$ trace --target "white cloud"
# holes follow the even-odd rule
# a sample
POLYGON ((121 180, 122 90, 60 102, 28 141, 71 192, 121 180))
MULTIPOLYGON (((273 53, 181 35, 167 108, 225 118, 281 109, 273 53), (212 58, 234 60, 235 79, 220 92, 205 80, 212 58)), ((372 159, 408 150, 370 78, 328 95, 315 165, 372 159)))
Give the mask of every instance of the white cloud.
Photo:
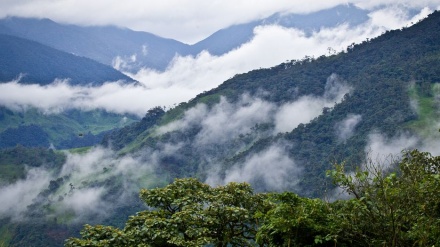
POLYGON ((0 205, 0 216, 10 216, 15 220, 19 220, 23 218, 22 214, 33 201, 40 192, 48 186, 50 180, 50 176, 48 172, 43 169, 34 168, 27 171, 27 175, 25 179, 17 181, 11 184, 1 187, 0 188, 0 198, 2 199, 2 203, 0 205))
POLYGON ((250 132, 252 127, 259 123, 266 123, 272 120, 271 115, 275 108, 275 105, 257 98, 253 99, 247 95, 243 95, 241 101, 235 104, 228 103, 225 98, 222 98, 220 102, 214 106, 206 117, 202 119, 201 124, 202 129, 197 135, 196 140, 196 144, 201 146, 212 143, 220 144, 237 137, 238 135, 250 132))
POLYGON ((298 100, 282 105, 279 109, 275 116, 275 133, 285 132, 289 132, 296 128, 300 124, 305 124, 322 114, 324 107, 332 107, 337 103, 341 102, 344 95, 350 92, 351 88, 344 83, 339 81, 339 79, 336 74, 331 74, 327 80, 325 88, 325 92, 323 96, 315 96, 309 95, 300 97, 298 100))
POLYGON ((407 150, 415 148, 420 146, 420 139, 415 136, 405 134, 401 134, 393 137, 392 138, 388 138, 383 135, 379 133, 373 133, 369 135, 367 146, 365 148, 365 152, 372 162, 380 163, 385 169, 394 162, 401 157, 401 153, 403 150, 407 150))
POLYGON ((206 181, 209 184, 214 185, 225 184, 231 182, 250 182, 254 188, 258 190, 281 191, 293 187, 298 183, 302 168, 296 165, 286 152, 282 145, 275 145, 259 153, 257 153, 251 156, 242 164, 236 164, 227 170, 223 179, 215 170, 211 171, 206 181))
POLYGON ((198 41, 216 31, 234 24, 244 23, 263 18, 278 12, 289 13, 308 13, 329 8, 341 4, 353 3, 359 7, 372 9, 385 5, 396 5, 420 8, 428 6, 432 9, 438 8, 440 4, 437 0, 422 0, 418 1, 408 0, 375 0, 371 1, 357 0, 318 0, 305 4, 301 1, 279 0, 274 2, 269 0, 257 1, 250 0, 228 1, 180 0, 159 1, 127 0, 122 2, 113 0, 97 0, 93 1, 81 0, 59 0, 55 1, 49 0, 4 0, 0 5, 0 18, 10 15, 29 17, 50 18, 60 22, 84 25, 105 25, 109 24, 128 27, 133 29, 151 32, 164 37, 170 37, 190 43, 198 41))
POLYGON ((336 134, 338 137, 339 141, 344 141, 353 136, 355 127, 356 127, 359 122, 361 121, 362 117, 361 115, 353 114, 349 114, 347 117, 336 125, 336 134))
MULTIPOLYGON (((57 112, 64 109, 72 108, 89 109, 100 108, 119 113, 131 113, 143 116, 148 109, 157 106, 171 106, 191 99, 200 93, 216 87, 229 78, 256 68, 273 66, 292 59, 300 59, 306 56, 312 56, 316 57, 326 54, 329 46, 340 52, 350 44, 380 35, 386 28, 381 25, 383 13, 391 14, 400 10, 391 7, 388 11, 378 10, 378 14, 371 14, 371 20, 363 24, 352 28, 346 25, 320 30, 307 37, 301 30, 285 28, 276 25, 262 26, 255 28, 255 38, 240 47, 221 56, 214 56, 204 51, 197 56, 175 57, 165 72, 160 72, 148 69, 142 69, 138 73, 129 75, 140 81, 143 86, 123 85, 117 82, 110 82, 98 87, 91 87, 69 86, 63 81, 48 86, 26 85, 20 85, 14 82, 0 84, 0 104, 13 109, 20 109, 28 107, 35 107, 47 112, 57 112)), ((126 61, 122 58, 115 58, 115 65, 122 67, 126 66, 136 57, 131 57, 126 61)), ((392 27, 399 24, 404 27, 410 20, 400 17, 393 18, 392 27)), ((427 10, 420 15, 426 15, 427 10)), ((395 15, 400 16, 399 12, 395 15)))

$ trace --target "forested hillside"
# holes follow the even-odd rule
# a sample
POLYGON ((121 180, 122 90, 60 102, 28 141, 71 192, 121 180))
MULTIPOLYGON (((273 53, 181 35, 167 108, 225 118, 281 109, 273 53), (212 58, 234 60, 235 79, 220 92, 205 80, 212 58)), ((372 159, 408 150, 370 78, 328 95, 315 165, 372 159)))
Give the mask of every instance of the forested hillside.
POLYGON ((30 19, 11 17, 0 20, 0 33, 3 33, 36 41, 56 49, 92 59, 107 65, 112 66, 115 58, 119 56, 121 59, 128 60, 133 55, 137 56, 137 61, 129 65, 133 67, 125 67, 126 70, 137 69, 146 66, 150 68, 162 70, 166 68, 176 53, 185 54, 185 50, 188 46, 180 42, 174 40, 162 38, 150 33, 142 32, 137 32, 127 29, 109 26, 107 27, 84 27, 72 25, 65 25, 54 22, 48 19, 30 19))
POLYGON ((415 150, 406 154, 395 169, 384 171, 381 164, 370 164, 366 170, 347 175, 343 165, 339 165, 327 174, 352 198, 330 202, 319 199, 304 198, 290 192, 276 193, 255 193, 247 183, 231 183, 213 188, 194 179, 178 179, 164 188, 147 189, 141 190, 140 197, 150 207, 130 217, 123 228, 99 225, 95 226, 86 225, 81 232, 81 238, 68 238, 65 245, 70 247, 83 246, 204 246, 209 245, 221 247, 230 246, 412 246, 436 246, 440 240, 440 215, 438 211, 439 198, 437 194, 439 187, 440 158, 415 150))
POLYGON ((103 137, 108 131, 119 128, 136 121, 138 118, 129 114, 125 115, 110 113, 103 110, 83 111, 74 109, 68 110, 58 113, 46 113, 37 109, 32 109, 13 111, 5 107, 0 107, 0 148, 13 147, 20 145, 27 147, 43 147, 47 148, 51 146, 57 149, 66 149, 91 146, 100 143, 103 137))
MULTIPOLYGON (((435 12, 425 19, 408 28, 387 32, 378 38, 351 45, 342 53, 289 61, 271 68, 256 70, 234 76, 221 85, 171 109, 156 107, 149 110, 141 120, 105 135, 100 146, 63 153, 40 148, 28 149, 20 146, 5 149, 0 164, 9 172, 1 181, 17 181, 1 191, 8 199, 0 208, 5 217, 0 222, 0 240, 12 246, 25 246, 34 244, 38 246, 59 245, 68 237, 67 246, 122 246, 143 244, 147 246, 261 245, 270 246, 367 246, 431 246, 439 242, 438 189, 439 157, 416 151, 405 152, 402 159, 385 160, 380 166, 369 166, 377 150, 387 152, 390 146, 401 149, 418 147, 436 149, 440 135, 438 131, 440 82, 440 12, 435 12), (86 226, 79 237, 79 229, 84 222, 109 226, 86 226), (24 162, 13 159, 15 153, 23 154, 24 162), (30 157, 41 152, 43 159, 34 161, 30 157), (346 198, 350 195, 354 199, 339 201, 341 190, 346 198), (15 191, 25 192, 18 204, 15 191), (45 164, 44 157, 50 157, 58 162, 45 164), (137 194, 140 189, 142 202, 138 200, 137 194)), ((0 117, 8 115, 20 128, 5 127, 1 138, 20 137, 20 133, 32 133, 45 144, 51 136, 60 133, 59 126, 44 129, 36 123, 48 119, 35 117, 42 112, 11 113, 4 108, 0 117), (34 124, 25 126, 21 121, 36 119, 34 124)), ((84 128, 93 129, 93 114, 85 115, 72 111, 66 112, 73 121, 75 140, 85 137, 84 128)), ((122 117, 97 111, 110 120, 122 117)), ((57 139, 59 146, 65 140, 57 139)))
POLYGON ((290 14, 280 13, 248 23, 231 26, 215 32, 204 39, 194 44, 187 44, 171 39, 163 38, 147 32, 140 32, 112 26, 96 27, 87 27, 57 23, 48 19, 31 19, 15 17, 0 19, 0 33, 19 37, 38 42, 56 49, 95 60, 106 65, 115 66, 124 71, 136 72, 143 67, 161 71, 165 70, 176 55, 184 56, 189 55, 195 56, 204 50, 214 55, 222 55, 233 50, 250 41, 255 35, 254 30, 257 26, 278 25, 285 27, 294 27, 309 34, 322 28, 330 28, 344 23, 355 26, 364 22, 368 19, 367 12, 352 5, 340 5, 330 9, 307 14, 290 14))
POLYGON ((88 58, 78 56, 61 51, 55 49, 30 40, 8 35, 0 34, 0 55, 2 58, 0 62, 0 82, 9 82, 18 79, 22 76, 22 83, 37 83, 41 85, 45 85, 53 83, 55 79, 68 79, 72 85, 99 85, 105 82, 122 80, 128 83, 133 83, 134 80, 111 67, 99 63, 88 58))
MULTIPOLYGON (((436 84, 440 82, 440 70, 437 65, 440 61, 440 12, 435 12, 426 19, 408 28, 388 32, 378 38, 349 46, 345 52, 334 55, 315 58, 307 57, 299 61, 291 61, 269 69, 262 69, 235 76, 217 88, 199 95, 188 103, 183 103, 156 120, 153 126, 138 123, 109 136, 111 146, 123 153, 147 150, 159 150, 166 145, 177 146, 178 152, 165 155, 161 161, 161 167, 176 177, 196 176, 204 180, 224 182, 239 174, 244 177, 259 190, 289 189, 308 196, 320 196, 328 183, 324 175, 334 161, 361 162, 365 157, 372 135, 376 133, 388 138, 404 133, 411 135, 423 135, 422 130, 430 129, 425 113, 414 108, 414 103, 434 100, 436 84), (255 170, 280 169, 289 175, 277 181, 284 186, 276 185, 262 173, 245 176, 248 162, 265 158, 255 170), (345 133, 341 126, 350 122, 354 123, 345 133), (115 138, 129 135, 134 132, 139 133, 136 138, 115 138), (303 107, 300 114, 295 111, 297 105, 303 107), (301 121, 305 114, 310 118, 301 121), (282 168, 276 166, 284 161, 282 168)), ((429 105, 431 121, 436 114, 432 109, 436 105, 429 105)), ((430 131, 432 138, 438 136, 430 131)))

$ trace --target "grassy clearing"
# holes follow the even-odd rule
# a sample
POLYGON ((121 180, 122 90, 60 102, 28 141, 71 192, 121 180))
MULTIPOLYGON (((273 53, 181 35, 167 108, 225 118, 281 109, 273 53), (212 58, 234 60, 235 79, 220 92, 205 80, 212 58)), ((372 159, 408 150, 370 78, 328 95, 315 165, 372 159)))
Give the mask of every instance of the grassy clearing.
POLYGON ((434 137, 432 133, 435 133, 435 137, 440 137, 438 130, 439 126, 438 123, 440 119, 439 102, 436 98, 440 96, 440 83, 436 83, 431 85, 431 94, 422 94, 419 88, 415 85, 410 88, 409 93, 411 100, 415 103, 417 111, 418 117, 416 120, 409 122, 407 126, 411 129, 415 131, 424 137, 434 137))

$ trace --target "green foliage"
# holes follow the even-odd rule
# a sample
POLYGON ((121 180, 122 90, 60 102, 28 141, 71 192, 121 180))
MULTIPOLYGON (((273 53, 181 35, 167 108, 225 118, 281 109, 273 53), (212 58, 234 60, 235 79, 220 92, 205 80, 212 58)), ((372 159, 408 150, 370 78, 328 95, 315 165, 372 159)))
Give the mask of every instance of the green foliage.
POLYGON ((42 85, 46 85, 51 83, 56 79, 69 79, 70 83, 86 85, 93 84, 97 85, 105 82, 123 80, 132 83, 132 79, 111 67, 87 58, 74 55, 41 44, 33 41, 8 35, 0 34, 0 56, 2 59, 0 62, 0 82, 7 82, 16 79, 20 74, 24 74, 23 83, 36 83, 42 85))
POLYGON ((44 148, 28 148, 21 146, 17 146, 13 148, 0 149, 0 167, 1 171, 0 178, 0 185, 5 183, 12 183, 19 179, 26 177, 25 168, 26 166, 31 167, 44 167, 53 169, 60 168, 64 163, 66 159, 65 154, 48 149, 44 148))
POLYGON ((334 171, 330 172, 336 183, 356 198, 346 201, 341 201, 334 203, 335 213, 330 215, 333 222, 333 233, 339 241, 348 242, 353 246, 437 246, 440 242, 440 215, 439 211, 440 199, 438 192, 440 188, 440 157, 433 157, 429 154, 414 150, 404 154, 403 160, 399 163, 398 170, 393 172, 387 172, 381 167, 369 165, 367 170, 360 170, 352 174, 345 174, 343 165, 338 165, 334 171))
POLYGON ((438 83, 419 83, 411 86, 409 91, 411 99, 414 102, 417 113, 418 118, 406 123, 409 128, 414 130, 421 135, 425 137, 440 137, 438 133, 434 134, 437 127, 431 124, 437 120, 440 116, 438 106, 438 99, 437 99, 440 94, 439 88, 440 84, 438 83))
POLYGON ((216 246, 253 246, 257 227, 256 214, 264 212, 267 208, 264 194, 254 194, 251 187, 244 183, 231 183, 227 185, 213 188, 194 179, 176 179, 173 183, 163 188, 141 190, 140 196, 146 204, 154 209, 140 212, 135 216, 130 217, 124 229, 120 230, 115 228, 98 226, 86 226, 81 233, 83 239, 71 238, 66 241, 66 246, 104 246, 108 245, 115 246, 203 246, 209 244, 216 246))
POLYGON ((30 147, 49 147, 51 142, 57 149, 64 149, 88 146, 92 146, 100 142, 105 134, 114 129, 123 127, 137 120, 137 117, 128 115, 126 116, 107 112, 103 110, 84 111, 78 110, 70 110, 55 114, 46 114, 36 109, 28 109, 25 111, 12 111, 4 107, 0 107, 0 144, 0 148, 13 147, 18 144, 30 147))
MULTIPOLYGON (((137 135, 126 138, 115 138, 119 146, 128 147, 123 151, 134 152, 144 148, 156 150, 169 145, 183 145, 177 153, 169 155, 159 161, 160 167, 172 177, 191 177, 206 178, 206 168, 213 163, 219 164, 221 173, 235 165, 243 163, 250 157, 280 142, 292 143, 285 149, 294 162, 304 168, 301 179, 297 185, 302 190, 297 192, 304 196, 321 197, 330 182, 325 176, 325 171, 331 168, 331 163, 346 161, 352 163, 360 163, 365 157, 364 151, 372 132, 379 132, 388 137, 404 132, 428 133, 429 121, 424 121, 424 115, 415 113, 410 103, 411 99, 408 89, 413 82, 417 86, 422 99, 429 99, 429 104, 421 105, 431 113, 436 113, 434 92, 428 92, 432 84, 440 81, 439 66, 434 65, 440 63, 440 42, 437 42, 440 35, 440 12, 435 12, 422 21, 409 28, 388 32, 377 38, 348 46, 347 51, 327 57, 323 56, 316 59, 309 57, 284 63, 271 68, 255 70, 235 76, 214 89, 203 93, 187 103, 183 103, 166 113, 152 125, 138 126, 137 135), (295 101, 306 95, 322 96, 326 89, 326 82, 331 75, 335 75, 338 82, 350 86, 353 90, 343 98, 342 102, 331 108, 323 109, 323 114, 309 122, 302 124, 289 132, 276 135, 273 130, 274 122, 264 123, 271 127, 266 131, 248 131, 250 137, 230 136, 225 144, 212 144, 201 147, 197 146, 197 137, 204 129, 198 122, 182 130, 177 129, 171 133, 159 134, 152 134, 156 128, 180 120, 186 111, 199 104, 206 104, 208 109, 214 108, 219 97, 224 97, 232 104, 240 101, 241 97, 245 94, 252 98, 257 98, 278 106, 295 101), (356 126, 351 136, 342 141, 338 136, 336 129, 349 115, 358 115, 363 118, 356 126)), ((129 132, 125 130, 115 135, 128 136, 129 132)), ((431 120, 438 114, 427 114, 431 120)), ((297 188, 287 188, 295 192, 297 188)))
POLYGON ((117 131, 107 134, 104 138, 101 143, 105 146, 109 146, 115 150, 119 150, 129 143, 133 142, 147 130, 152 127, 156 125, 159 120, 165 113, 164 109, 160 107, 155 107, 147 111, 146 115, 142 118, 140 122, 135 122, 117 131))
POLYGON ((353 198, 329 202, 319 199, 304 198, 290 192, 266 194, 254 194, 251 187, 245 183, 233 183, 213 188, 194 179, 177 179, 166 187, 140 191, 140 197, 151 209, 140 212, 130 217, 123 229, 111 227, 86 225, 81 232, 82 238, 71 238, 66 241, 66 246, 296 246, 437 246, 440 242, 440 198, 438 194, 440 187, 440 156, 434 157, 429 154, 415 150, 404 154, 403 158, 392 171, 380 164, 369 163, 366 168, 347 175, 343 164, 335 165, 337 169, 327 172, 341 188, 353 198))
POLYGON ((321 200, 317 199, 302 198, 295 194, 290 192, 286 192, 278 194, 272 194, 270 200, 275 206, 265 214, 261 216, 262 224, 256 236, 256 241, 262 246, 315 246, 325 245, 330 239, 323 238, 329 234, 328 228, 329 222, 328 215, 330 212, 330 208, 326 203, 321 200))

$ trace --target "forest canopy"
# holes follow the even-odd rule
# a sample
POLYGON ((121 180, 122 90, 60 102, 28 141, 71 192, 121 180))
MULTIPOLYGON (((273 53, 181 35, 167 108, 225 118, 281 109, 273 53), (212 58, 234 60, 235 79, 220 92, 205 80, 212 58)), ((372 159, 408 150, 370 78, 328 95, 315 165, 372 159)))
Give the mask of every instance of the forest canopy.
POLYGON ((130 217, 122 229, 110 226, 86 225, 81 232, 81 238, 68 238, 64 244, 69 247, 80 246, 272 246, 434 246, 440 244, 440 198, 438 194, 440 187, 440 157, 415 150, 402 153, 403 157, 394 167, 385 169, 381 164, 370 164, 364 168, 348 174, 343 164, 336 164, 334 169, 327 173, 345 194, 349 195, 351 199, 331 201, 301 197, 292 192, 274 193, 255 193, 248 183, 230 183, 224 186, 212 187, 193 178, 177 179, 166 187, 140 190, 140 198, 147 204, 148 209, 130 217))

